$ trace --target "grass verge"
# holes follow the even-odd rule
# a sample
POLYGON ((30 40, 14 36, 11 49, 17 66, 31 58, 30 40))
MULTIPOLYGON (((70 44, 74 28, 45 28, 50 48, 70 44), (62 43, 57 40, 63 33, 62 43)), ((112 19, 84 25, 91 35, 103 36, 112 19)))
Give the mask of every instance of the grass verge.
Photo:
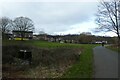
POLYGON ((105 47, 109 49, 110 49, 116 52, 120 53, 120 48, 116 45, 113 45, 105 47))
POLYGON ((84 50, 80 56, 80 57, 79 61, 68 70, 66 72, 62 77, 65 78, 92 78, 93 72, 93 53, 92 48, 93 48, 97 45, 84 45, 85 50, 84 50))

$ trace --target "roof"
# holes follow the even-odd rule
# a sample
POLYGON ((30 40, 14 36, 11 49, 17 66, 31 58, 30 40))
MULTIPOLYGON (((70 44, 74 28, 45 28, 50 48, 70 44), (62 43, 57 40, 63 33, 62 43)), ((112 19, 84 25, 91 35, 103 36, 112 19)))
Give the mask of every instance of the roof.
POLYGON ((33 33, 33 31, 22 31, 14 30, 11 32, 22 32, 29 33, 33 33))

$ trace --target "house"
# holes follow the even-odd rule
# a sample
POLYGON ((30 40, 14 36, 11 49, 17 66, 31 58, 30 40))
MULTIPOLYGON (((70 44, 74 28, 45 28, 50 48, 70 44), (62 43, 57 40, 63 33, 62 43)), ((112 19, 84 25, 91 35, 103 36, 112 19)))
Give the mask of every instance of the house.
POLYGON ((94 43, 98 44, 102 44, 103 43, 107 44, 107 41, 97 41, 94 43))
POLYGON ((26 40, 31 40, 33 37, 33 32, 31 31, 20 31, 14 30, 12 31, 13 35, 12 33, 13 37, 13 39, 16 40, 23 40, 21 39, 26 40))
POLYGON ((33 35, 33 39, 36 40, 43 40, 47 41, 48 39, 47 34, 41 34, 37 35, 33 35))

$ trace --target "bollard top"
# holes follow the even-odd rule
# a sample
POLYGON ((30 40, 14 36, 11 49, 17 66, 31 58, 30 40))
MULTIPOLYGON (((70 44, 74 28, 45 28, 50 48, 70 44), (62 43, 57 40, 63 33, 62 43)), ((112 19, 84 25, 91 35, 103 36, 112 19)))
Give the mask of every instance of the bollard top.
POLYGON ((20 52, 24 52, 24 50, 20 50, 20 52))
POLYGON ((30 52, 32 51, 25 50, 21 50, 23 49, 19 50, 19 52, 26 52, 24 53, 29 52, 30 52))
POLYGON ((24 52, 27 52, 27 50, 24 50, 24 52))

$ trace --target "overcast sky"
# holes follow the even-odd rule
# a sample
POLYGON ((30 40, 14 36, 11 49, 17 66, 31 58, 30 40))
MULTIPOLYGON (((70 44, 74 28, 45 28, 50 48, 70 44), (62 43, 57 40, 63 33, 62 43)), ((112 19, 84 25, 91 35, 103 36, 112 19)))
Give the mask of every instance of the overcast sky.
POLYGON ((91 32, 93 34, 105 36, 105 35, 112 36, 110 35, 114 36, 114 34, 112 33, 95 33, 94 34, 93 29, 97 27, 97 25, 95 23, 95 15, 97 11, 97 7, 98 3, 97 1, 87 2, 68 2, 70 1, 64 2, 45 2, 35 2, 31 1, 23 2, 25 1, 20 2, 16 2, 12 1, 13 2, 4 2, 4 6, 2 1, 2 3, 0 3, 0 16, 4 16, 8 17, 13 20, 17 17, 23 16, 28 17, 34 22, 35 29, 35 33, 39 33, 41 30, 49 34, 79 34, 83 32, 91 32))

